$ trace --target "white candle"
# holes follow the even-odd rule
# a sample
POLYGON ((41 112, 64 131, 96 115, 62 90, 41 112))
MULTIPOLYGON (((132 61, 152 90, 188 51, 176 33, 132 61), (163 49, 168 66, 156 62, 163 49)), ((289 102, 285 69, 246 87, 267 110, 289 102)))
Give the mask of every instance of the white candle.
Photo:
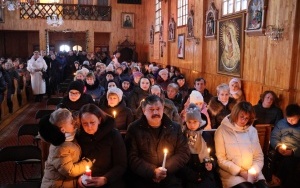
POLYGON ((86 171, 85 172, 82 176, 82 182, 85 186, 87 184, 86 180, 88 179, 92 179, 92 172, 89 166, 86 166, 86 171))
POLYGON ((207 148, 208 154, 210 157, 211 148, 207 148))
POLYGON ((116 117, 117 112, 115 111, 113 111, 113 115, 115 119, 116 117))
POLYGON ((284 151, 285 150, 287 149, 287 146, 284 144, 282 144, 281 147, 284 151))
POLYGON ((162 168, 165 168, 166 160, 167 155, 168 151, 167 149, 164 149, 164 156, 162 166, 162 168))
POLYGON ((254 183, 254 181, 256 178, 256 174, 257 174, 255 169, 253 167, 249 169, 248 172, 248 180, 246 181, 253 183, 254 183))

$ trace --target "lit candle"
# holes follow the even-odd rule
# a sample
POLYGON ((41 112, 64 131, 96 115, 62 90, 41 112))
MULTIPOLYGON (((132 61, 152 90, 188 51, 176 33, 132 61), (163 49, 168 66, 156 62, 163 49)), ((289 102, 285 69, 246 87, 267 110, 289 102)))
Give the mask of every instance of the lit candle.
POLYGON ((284 144, 282 144, 281 147, 284 151, 285 150, 287 149, 287 146, 284 144))
POLYGON ((85 186, 87 184, 86 180, 88 179, 92 179, 92 173, 90 168, 88 167, 90 166, 86 166, 86 170, 84 174, 82 176, 82 182, 85 186))
POLYGON ((164 156, 162 166, 162 168, 165 168, 166 160, 167 155, 168 151, 167 149, 164 149, 164 156))
POLYGON ((115 111, 113 111, 113 115, 115 119, 116 117, 117 112, 115 111))
POLYGON ((248 170, 248 180, 246 181, 253 183, 256 178, 256 174, 257 174, 255 169, 252 167, 248 170))
POLYGON ((211 148, 207 148, 208 154, 210 157, 211 148))

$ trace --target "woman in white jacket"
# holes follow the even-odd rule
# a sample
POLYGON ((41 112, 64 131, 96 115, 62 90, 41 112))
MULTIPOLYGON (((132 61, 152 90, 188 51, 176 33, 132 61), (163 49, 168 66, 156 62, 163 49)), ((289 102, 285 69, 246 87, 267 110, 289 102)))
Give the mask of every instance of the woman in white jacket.
POLYGON ((216 154, 220 168, 220 172, 222 183, 225 188, 229 187, 238 188, 252 188, 254 184, 258 188, 262 188, 267 187, 264 176, 261 171, 264 163, 264 158, 259 141, 257 131, 252 125, 255 115, 252 105, 248 102, 240 102, 233 107, 231 114, 225 117, 216 131, 215 136, 215 140, 216 154), (249 169, 254 170, 255 175, 248 173, 249 169))
POLYGON ((43 74, 42 72, 47 70, 47 65, 45 61, 42 56, 40 56, 38 51, 34 51, 33 54, 33 55, 29 61, 28 59, 27 65, 27 69, 30 73, 31 77, 31 85, 33 93, 34 94, 36 98, 35 99, 36 102, 41 102, 44 94, 46 93, 46 86, 45 81, 43 78, 43 74))

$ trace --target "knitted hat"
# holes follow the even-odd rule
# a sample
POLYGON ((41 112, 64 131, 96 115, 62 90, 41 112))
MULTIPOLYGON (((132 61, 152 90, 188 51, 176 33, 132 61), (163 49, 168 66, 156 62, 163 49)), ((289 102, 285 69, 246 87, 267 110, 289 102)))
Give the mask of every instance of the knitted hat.
POLYGON ((240 89, 241 87, 241 80, 238 78, 232 78, 229 83, 229 87, 232 83, 237 82, 239 87, 240 89))
POLYGON ((204 100, 202 95, 199 91, 195 90, 193 90, 190 95, 190 103, 194 103, 203 102, 204 100))
POLYGON ((106 71, 114 71, 114 67, 113 64, 109 64, 106 68, 106 71))
POLYGON ((118 96, 119 102, 122 100, 123 94, 122 90, 116 87, 111 87, 113 88, 108 89, 107 94, 107 99, 109 95, 112 94, 116 94, 118 96))
POLYGON ((89 61, 85 61, 84 60, 83 65, 85 65, 89 66, 89 61))
POLYGON ((192 104, 191 102, 186 110, 186 116, 185 121, 194 120, 196 120, 202 123, 201 112, 199 108, 193 103, 192 104))
POLYGON ((168 70, 167 69, 164 69, 160 70, 158 74, 161 76, 163 73, 168 74, 168 70))
POLYGON ((137 77, 143 77, 144 76, 143 73, 142 73, 138 71, 134 72, 132 74, 134 78, 137 77))
POLYGON ((75 80, 77 81, 72 81, 69 85, 68 89, 68 93, 70 90, 76 90, 80 92, 82 95, 84 91, 84 85, 83 81, 79 80, 75 80))
POLYGON ((50 120, 50 115, 48 115, 41 118, 41 120, 39 122, 39 133, 42 138, 47 142, 51 143, 52 144, 55 146, 59 146, 60 145, 64 142, 66 138, 64 134, 60 130, 60 128, 50 123, 49 118, 50 120))

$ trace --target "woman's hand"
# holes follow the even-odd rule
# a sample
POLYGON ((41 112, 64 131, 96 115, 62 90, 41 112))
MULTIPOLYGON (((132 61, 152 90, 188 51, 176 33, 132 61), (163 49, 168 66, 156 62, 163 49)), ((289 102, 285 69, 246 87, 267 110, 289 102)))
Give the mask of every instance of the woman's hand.
POLYGON ((153 181, 157 183, 158 183, 162 180, 166 178, 167 174, 167 170, 161 167, 159 167, 155 169, 154 172, 154 176, 153 181))
POLYGON ((243 177, 245 180, 248 180, 248 171, 244 170, 241 170, 239 174, 239 176, 243 177))
POLYGON ((82 179, 81 176, 78 180, 79 187, 100 187, 106 184, 107 184, 107 178, 102 176, 100 177, 92 177, 92 179, 86 179, 87 184, 84 184, 82 183, 82 179))

